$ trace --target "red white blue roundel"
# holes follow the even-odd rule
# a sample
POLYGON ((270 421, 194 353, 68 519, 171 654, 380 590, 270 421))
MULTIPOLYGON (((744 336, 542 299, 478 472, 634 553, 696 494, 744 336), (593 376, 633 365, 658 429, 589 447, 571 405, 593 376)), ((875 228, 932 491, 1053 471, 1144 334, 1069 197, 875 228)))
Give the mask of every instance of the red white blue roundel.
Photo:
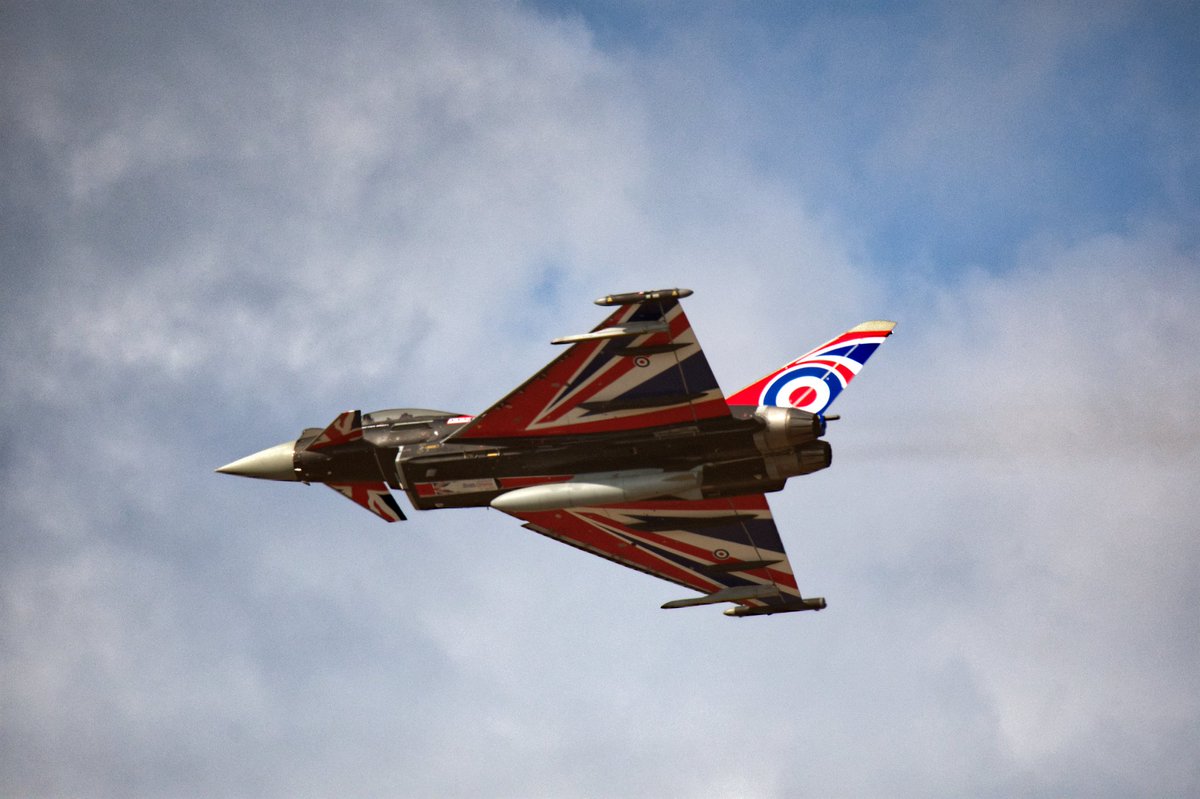
POLYGON ((817 414, 823 413, 860 370, 871 355, 893 330, 894 322, 874 321, 862 323, 731 396, 727 400, 729 405, 748 405, 790 407, 817 414))
POLYGON ((803 363, 779 374, 769 382, 760 399, 758 405, 791 407, 812 412, 818 413, 830 404, 844 386, 834 378, 832 386, 829 381, 833 374, 827 366, 803 363))

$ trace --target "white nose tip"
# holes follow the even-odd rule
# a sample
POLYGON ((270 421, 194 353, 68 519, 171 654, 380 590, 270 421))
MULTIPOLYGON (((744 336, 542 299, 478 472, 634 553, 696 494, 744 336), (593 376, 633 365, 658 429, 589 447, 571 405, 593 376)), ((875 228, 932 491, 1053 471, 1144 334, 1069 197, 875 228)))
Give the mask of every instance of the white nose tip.
POLYGON ((230 463, 215 470, 220 473, 263 479, 291 481, 297 480, 293 464, 295 441, 288 441, 268 448, 230 463))

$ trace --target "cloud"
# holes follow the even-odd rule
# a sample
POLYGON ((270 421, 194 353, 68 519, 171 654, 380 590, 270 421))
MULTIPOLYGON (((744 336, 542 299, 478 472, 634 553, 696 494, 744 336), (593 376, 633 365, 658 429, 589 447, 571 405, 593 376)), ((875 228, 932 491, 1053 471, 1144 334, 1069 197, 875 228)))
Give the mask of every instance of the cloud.
MULTIPOLYGON (((868 484, 881 507, 907 509, 871 526, 853 550, 868 570, 857 590, 874 593, 875 611, 889 616, 895 606, 921 620, 920 629, 904 628, 923 642, 924 666, 953 670, 969 687, 996 765, 1013 780, 1002 791, 1035 791, 1034 785, 1106 785, 1116 792, 1138 789, 1138 774, 1151 767, 1167 792, 1184 790, 1197 775, 1177 762, 1179 742, 1197 735, 1196 681, 1190 666, 1197 628, 1189 608, 1196 597, 1191 575, 1200 552, 1191 534, 1196 505, 1176 487, 1196 478, 1197 441, 1187 415, 1200 375, 1188 353, 1188 310, 1200 295, 1198 254, 1161 226, 1126 236, 1107 235, 1066 247, 1033 246, 1017 269, 999 278, 977 272, 915 309, 866 379, 901 383, 889 411, 871 411, 873 422, 846 429, 865 439, 852 467, 871 471, 835 490, 850 504, 868 484), (908 352, 926 353, 928 367, 916 369, 908 352)), ((971 794, 998 784, 976 776, 965 784, 971 794)))
POLYGON ((922 408, 953 437, 954 451, 976 456, 990 451, 1050 458, 1120 454, 1134 461, 1193 450, 1197 443, 1186 411, 1200 376, 1191 364, 1187 334, 1189 305, 1200 292, 1197 251, 1181 241, 1180 231, 1158 224, 1127 235, 1106 234, 1070 245, 1031 244, 1015 269, 1001 277, 970 271, 950 286, 916 291, 917 301, 934 311, 913 308, 908 333, 917 337, 914 348, 937 353, 956 373, 954 381, 926 379, 915 386, 905 410, 918 414, 922 408))
MULTIPOLYGON (((22 795, 479 795, 854 795, 1189 794, 1200 779, 1189 758, 1198 730, 1193 525, 1196 440, 1189 416, 1200 380, 1188 335, 1200 258, 1180 203, 1147 204, 1117 223, 1091 203, 1060 225, 1050 216, 1004 229, 1003 254, 982 267, 878 255, 906 192, 934 198, 948 186, 978 187, 982 213, 1002 215, 1029 184, 1024 135, 1054 123, 1053 108, 1082 84, 1058 66, 1073 53, 1099 59, 1130 17, 1004 12, 999 31, 951 13, 930 31, 897 17, 818 14, 767 30, 754 18, 711 12, 629 45, 593 19, 505 5, 466 10, 433 5, 341 13, 83 9, 59 27, 26 8, 11 30, 38 33, 4 54, 5 272, 2 361, 5 412, 0 577, 0 786, 22 795), (834 469, 801 479, 771 500, 804 590, 830 597, 828 612, 734 622, 712 612, 656 611, 679 590, 529 534, 497 512, 417 513, 406 525, 380 526, 326 489, 213 477, 211 467, 324 422, 343 407, 407 404, 476 412, 550 359, 548 340, 595 324, 594 295, 671 284, 694 288, 687 309, 724 388, 733 389, 864 318, 895 317, 901 326, 838 407, 834 469), (896 29, 883 57, 856 63, 864 45, 896 29)), ((951 202, 913 232, 987 242, 951 202)), ((1158 96, 1163 143, 1179 140, 1181 113, 1158 96)), ((1050 139, 1038 156, 1061 171, 1072 158, 1050 139)), ((1192 180, 1186 148, 1178 151, 1176 187, 1192 180)))

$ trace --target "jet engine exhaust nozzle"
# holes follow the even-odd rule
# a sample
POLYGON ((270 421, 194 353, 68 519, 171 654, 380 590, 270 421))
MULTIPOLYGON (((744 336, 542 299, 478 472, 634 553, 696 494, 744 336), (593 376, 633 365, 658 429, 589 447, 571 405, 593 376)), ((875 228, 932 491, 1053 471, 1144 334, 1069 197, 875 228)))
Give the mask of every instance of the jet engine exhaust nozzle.
POLYGON ((756 445, 763 454, 789 449, 815 440, 825 433, 823 419, 819 416, 809 412, 791 408, 763 406, 757 409, 753 415, 763 428, 755 436, 756 445))

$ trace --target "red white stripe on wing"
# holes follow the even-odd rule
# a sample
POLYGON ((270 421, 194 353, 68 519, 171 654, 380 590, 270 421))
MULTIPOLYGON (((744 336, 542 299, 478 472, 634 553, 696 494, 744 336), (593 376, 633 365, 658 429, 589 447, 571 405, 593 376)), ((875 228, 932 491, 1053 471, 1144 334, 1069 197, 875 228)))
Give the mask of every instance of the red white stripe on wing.
MULTIPOLYGON (((688 518, 703 519, 729 514, 730 510, 727 500, 716 500, 716 504, 726 503, 716 509, 682 513, 672 508, 671 518, 680 520, 678 528, 659 532, 641 532, 632 526, 646 513, 635 506, 607 506, 593 511, 592 520, 598 524, 608 524, 619 533, 666 551, 672 552, 704 566, 719 566, 730 562, 773 561, 772 565, 737 573, 756 582, 777 584, 783 592, 799 595, 792 570, 785 553, 758 546, 751 542, 739 543, 702 534, 703 527, 689 529, 688 518)), ((738 510, 738 515, 746 519, 771 520, 770 508, 738 510)))
POLYGON ((786 553, 754 543, 748 534, 735 541, 728 534, 730 526, 737 530, 737 521, 723 525, 727 535, 715 536, 713 522, 734 517, 746 523, 742 530, 749 530, 752 523, 767 524, 772 535, 776 535, 769 507, 761 495, 714 500, 627 503, 619 506, 586 507, 547 511, 513 513, 535 531, 656 576, 708 593, 727 587, 750 584, 773 585, 781 594, 800 597, 786 553))
POLYGON ((695 422, 699 420, 727 416, 730 412, 682 307, 676 302, 648 308, 645 303, 618 308, 592 332, 639 323, 664 321, 667 329, 623 336, 577 341, 548 365, 454 435, 460 440, 565 435, 617 431, 695 422))
POLYGON ((619 398, 672 370, 678 369, 681 362, 700 353, 700 347, 681 306, 675 305, 666 316, 668 331, 645 334, 625 341, 623 346, 632 349, 674 345, 673 350, 634 357, 612 357, 606 347, 610 342, 600 341, 587 344, 591 351, 565 382, 563 390, 537 413, 526 427, 531 432, 551 431, 559 433, 564 427, 600 431, 608 428, 605 422, 620 420, 615 429, 629 428, 631 419, 645 418, 644 426, 654 426, 676 422, 694 421, 697 417, 692 406, 705 405, 699 418, 726 415, 728 411, 718 386, 707 387, 699 397, 680 397, 678 402, 647 408, 600 410, 587 407, 584 403, 598 403, 619 398), (596 358, 605 358, 607 362, 576 386, 579 376, 591 369, 596 358))

